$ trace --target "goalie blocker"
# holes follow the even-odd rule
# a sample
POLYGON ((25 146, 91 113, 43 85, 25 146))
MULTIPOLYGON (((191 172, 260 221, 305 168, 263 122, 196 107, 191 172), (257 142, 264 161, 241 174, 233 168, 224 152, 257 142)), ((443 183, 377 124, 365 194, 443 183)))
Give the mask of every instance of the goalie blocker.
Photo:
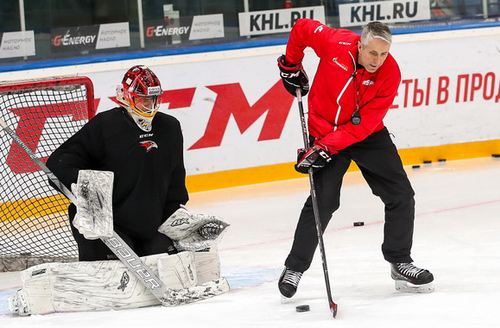
POLYGON ((77 183, 71 185, 72 191, 76 198, 74 202, 77 212, 72 222, 76 229, 87 239, 91 240, 101 238, 108 238, 113 236, 112 191, 113 187, 114 173, 110 171, 84 170, 79 170, 77 183))

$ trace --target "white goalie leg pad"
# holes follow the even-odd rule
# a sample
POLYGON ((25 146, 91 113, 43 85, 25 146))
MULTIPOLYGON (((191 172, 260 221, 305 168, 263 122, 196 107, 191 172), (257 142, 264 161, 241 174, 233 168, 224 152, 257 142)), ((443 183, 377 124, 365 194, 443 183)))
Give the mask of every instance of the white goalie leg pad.
MULTIPOLYGON (((48 263, 35 266, 21 272, 21 276, 23 288, 8 300, 10 310, 20 315, 43 314, 55 312, 76 312, 136 308, 162 304, 120 261, 108 261, 79 262, 67 263, 48 263)), ((208 252, 183 252, 173 255, 163 254, 141 257, 145 264, 151 268, 154 273, 158 275, 167 288, 168 293, 164 305, 173 306, 187 304, 222 294, 229 290, 229 285, 225 279, 220 277, 220 264, 216 250, 208 252)))
POLYGON ((205 283, 185 289, 177 290, 168 289, 164 300, 162 304, 167 307, 188 304, 199 301, 208 299, 222 294, 228 292, 230 288, 229 284, 225 278, 221 277, 221 278, 209 281, 205 283))
POLYGON ((194 262, 196 266, 196 270, 198 282, 200 284, 206 283, 206 282, 220 278, 221 272, 221 266, 218 251, 216 245, 207 251, 194 252, 194 262))
POLYGON ((188 252, 183 252, 165 257, 160 257, 157 262, 159 273, 159 278, 165 285, 168 288, 176 290, 192 287, 198 285, 197 269, 194 260, 194 256, 193 252, 188 252))
POLYGON ((185 251, 169 257, 159 259, 158 264, 161 279, 169 289, 162 304, 165 306, 178 306, 208 299, 226 293, 231 289, 226 279, 220 276, 220 264, 217 250, 211 251, 197 252, 185 251))
MULTIPOLYGON (((68 263, 48 263, 35 266, 21 272, 23 288, 9 299, 9 307, 11 311, 21 315, 40 314, 55 312, 70 312, 93 311, 116 309, 136 308, 162 304, 158 300, 121 262, 113 261, 76 262, 68 263)), ((166 279, 165 284, 167 288, 184 288, 197 283, 196 275, 189 275, 185 268, 193 266, 194 255, 186 251, 185 254, 169 256, 168 254, 163 254, 141 257, 145 264, 150 267, 155 274, 166 279), (157 271, 160 264, 160 272, 157 271)))
POLYGON ((46 274, 48 269, 47 265, 41 265, 35 266, 21 272, 21 276, 23 287, 23 289, 18 290, 16 294, 8 298, 9 310, 20 315, 41 314, 55 312, 52 300, 52 292, 51 288, 50 275, 46 274))
POLYGON ((229 225, 220 218, 216 216, 203 214, 192 214, 183 206, 177 210, 159 227, 158 231, 166 235, 174 241, 175 245, 178 250, 195 251, 206 249, 218 244, 226 231, 229 225))
MULTIPOLYGON (((9 298, 9 307, 11 311, 21 315, 44 314, 55 312, 74 312, 134 308, 156 305, 161 304, 146 287, 119 261, 95 261, 91 262, 52 263, 37 265, 21 272, 23 288, 13 296, 9 298)), ((208 252, 183 252, 173 255, 163 254, 148 256, 141 258, 160 278, 165 285, 171 292, 168 302, 172 305, 180 305, 219 295, 228 291, 230 287, 225 280, 220 277, 220 264, 216 250, 208 252), (197 267, 201 268, 200 272, 197 267)))
POLYGON ((158 261, 159 279, 169 288, 176 290, 187 288, 194 286, 203 284, 220 278, 221 270, 219 255, 216 246, 208 251, 194 252, 188 251, 184 251, 177 254, 159 258, 158 261))
POLYGON ((112 193, 114 175, 112 171, 79 170, 78 179, 76 184, 72 184, 71 189, 76 198, 75 204, 77 208, 77 212, 72 223, 85 238, 90 239, 107 238, 113 235, 112 193))

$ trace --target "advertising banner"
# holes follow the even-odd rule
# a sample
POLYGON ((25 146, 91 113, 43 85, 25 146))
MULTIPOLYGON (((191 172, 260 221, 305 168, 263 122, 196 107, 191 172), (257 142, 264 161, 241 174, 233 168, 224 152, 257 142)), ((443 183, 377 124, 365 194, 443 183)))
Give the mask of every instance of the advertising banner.
POLYGON ((409 21, 430 20, 430 2, 427 0, 412 0, 410 1, 385 1, 363 2, 348 4, 339 4, 339 18, 341 27, 355 26, 364 25, 371 21, 380 21, 384 23, 409 22, 409 21))
POLYGON ((116 48, 121 47, 130 47, 130 43, 129 22, 122 22, 124 23, 104 24, 100 25, 98 36, 97 35, 96 49, 116 48))
POLYGON ((189 40, 196 40, 216 38, 224 38, 224 29, 223 14, 215 14, 213 15, 206 15, 194 16, 193 18, 189 40))
POLYGON ((35 44, 34 31, 19 31, 17 32, 7 32, 2 34, 0 33, 1 42, 0 45, 0 58, 8 58, 30 56, 35 56, 35 44))
POLYGON ((145 25, 146 43, 152 43, 173 44, 193 40, 220 38, 224 38, 224 29, 223 14, 216 14, 212 15, 188 16, 182 16, 178 18, 169 17, 163 20, 146 21, 145 25))
POLYGON ((309 18, 325 23, 325 14, 323 6, 316 6, 314 7, 305 7, 289 9, 272 10, 248 12, 242 12, 238 14, 239 18, 239 22, 240 36, 245 36, 271 34, 289 32, 297 20, 301 18, 309 18))
POLYGON ((124 23, 104 24, 99 25, 59 28, 51 29, 51 46, 52 52, 56 53, 74 51, 89 51, 99 49, 123 47, 130 47, 130 41, 129 22, 124 23))

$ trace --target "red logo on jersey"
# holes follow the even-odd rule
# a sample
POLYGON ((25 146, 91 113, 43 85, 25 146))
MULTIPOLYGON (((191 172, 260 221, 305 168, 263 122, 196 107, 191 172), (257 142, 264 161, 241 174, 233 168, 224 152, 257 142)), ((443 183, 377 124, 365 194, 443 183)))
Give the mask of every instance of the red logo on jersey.
POLYGON ((157 144, 153 141, 149 141, 149 140, 147 141, 142 141, 140 142, 142 147, 143 147, 147 150, 145 151, 148 152, 153 148, 158 148, 157 144))

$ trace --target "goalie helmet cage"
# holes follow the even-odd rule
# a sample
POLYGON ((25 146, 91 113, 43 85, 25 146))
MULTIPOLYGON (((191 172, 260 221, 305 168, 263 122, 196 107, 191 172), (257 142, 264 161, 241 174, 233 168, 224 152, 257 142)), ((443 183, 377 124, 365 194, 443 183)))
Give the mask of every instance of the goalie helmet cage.
MULTIPOLYGON (((5 131, 0 131, 0 168, 2 180, 0 186, 0 271, 19 271, 40 263, 76 261, 78 257, 77 245, 72 236, 67 211, 69 201, 49 185, 47 176, 11 138, 5 131)), ((0 116, 8 125, 44 163, 54 150, 77 131, 95 115, 93 84, 88 77, 59 77, 47 79, 0 82, 0 116)))

